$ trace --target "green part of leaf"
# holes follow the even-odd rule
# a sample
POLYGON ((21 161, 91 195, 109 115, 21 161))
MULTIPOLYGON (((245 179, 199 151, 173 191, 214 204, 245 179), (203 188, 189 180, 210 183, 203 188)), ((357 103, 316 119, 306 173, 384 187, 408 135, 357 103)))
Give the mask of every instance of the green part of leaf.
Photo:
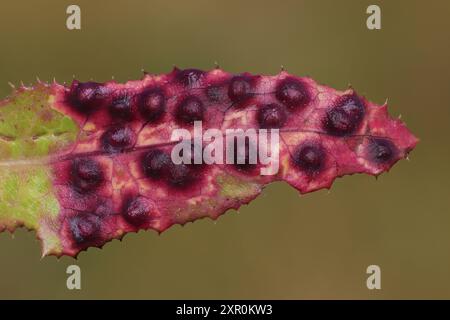
POLYGON ((46 156, 54 151, 59 150, 70 142, 74 141, 78 132, 78 127, 72 119, 51 108, 54 98, 49 87, 42 85, 32 89, 22 89, 16 92, 4 105, 0 106, 0 160, 10 160, 15 159, 46 156))
POLYGON ((44 214, 52 217, 56 216, 59 210, 59 204, 51 191, 52 187, 47 167, 30 167, 17 170, 0 169, 0 224, 10 229, 14 229, 19 224, 31 229, 37 229, 40 216, 44 214))
MULTIPOLYGON (((38 230, 39 238, 58 239, 50 234, 44 236, 40 230, 42 220, 49 221, 56 219, 59 211, 59 204, 52 189, 52 182, 50 168, 47 164, 48 157, 54 152, 62 150, 74 141, 78 133, 78 127, 73 120, 52 108, 54 98, 50 86, 40 85, 33 88, 22 88, 18 90, 8 99, 0 103, 0 229, 7 229, 12 231, 17 227, 22 225, 28 228, 38 230)), ((61 244, 52 242, 51 247, 55 250, 61 244)), ((43 246, 50 246, 47 242, 43 246)))
POLYGON ((260 193, 261 189, 261 185, 257 183, 251 182, 243 179, 239 179, 236 177, 224 175, 220 175, 217 180, 221 188, 220 191, 222 197, 226 198, 230 198, 238 200, 256 196, 260 193))

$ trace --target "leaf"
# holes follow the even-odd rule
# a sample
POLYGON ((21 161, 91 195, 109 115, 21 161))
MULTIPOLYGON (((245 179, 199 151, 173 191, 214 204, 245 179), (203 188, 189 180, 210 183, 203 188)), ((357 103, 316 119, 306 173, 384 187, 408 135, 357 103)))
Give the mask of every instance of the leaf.
POLYGON ((122 84, 114 82, 100 83, 75 81, 69 86, 39 83, 31 88, 21 87, 2 103, 0 110, 0 228, 12 231, 20 226, 36 230, 43 247, 43 255, 62 255, 77 256, 79 252, 93 246, 100 247, 110 240, 141 229, 151 229, 161 232, 175 224, 183 224, 204 217, 215 219, 232 207, 236 209, 254 199, 269 182, 284 180, 303 193, 330 187, 335 178, 348 174, 361 173, 376 175, 388 170, 415 147, 417 141, 400 120, 389 118, 386 105, 379 106, 359 96, 351 89, 342 92, 318 84, 312 79, 292 76, 284 71, 274 77, 247 74, 232 75, 218 69, 207 72, 194 69, 180 70, 175 68, 170 74, 145 75, 143 79, 122 84), (212 163, 175 163, 172 156, 180 147, 185 161, 210 154, 235 163, 212 163), (279 140, 279 153, 273 148, 271 162, 265 162, 262 152, 253 160, 251 151, 266 152, 270 147, 261 143, 266 141, 272 146, 276 145, 276 136, 279 140), (254 130, 257 139, 238 135, 227 141, 229 131, 238 129, 246 134, 254 130), (171 138, 176 128, 189 137, 181 144, 171 138), (222 141, 223 145, 211 152, 211 141, 222 141), (211 139, 206 139, 205 132, 213 133, 212 129, 218 129, 211 139))

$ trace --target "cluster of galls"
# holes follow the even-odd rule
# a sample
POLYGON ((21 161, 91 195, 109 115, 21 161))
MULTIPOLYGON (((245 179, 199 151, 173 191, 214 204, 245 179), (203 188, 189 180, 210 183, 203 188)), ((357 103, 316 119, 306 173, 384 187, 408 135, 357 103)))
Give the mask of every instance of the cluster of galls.
MULTIPOLYGON (((99 110, 107 110, 109 129, 105 130, 100 140, 102 152, 108 154, 124 153, 133 149, 137 139, 137 134, 129 124, 136 121, 150 126, 160 124, 167 111, 168 100, 174 98, 174 86, 184 92, 170 115, 179 126, 189 127, 196 121, 205 120, 206 109, 220 104, 222 113, 244 109, 255 104, 255 97, 259 94, 256 89, 261 77, 248 74, 237 75, 215 81, 207 81, 207 73, 196 69, 174 70, 170 83, 166 84, 171 90, 162 85, 151 85, 144 88, 115 90, 113 86, 90 82, 82 83, 74 81, 66 94, 66 103, 79 115, 94 118, 99 110)), ((291 119, 313 102, 308 84, 297 78, 288 76, 277 80, 273 94, 273 102, 257 106, 254 122, 260 128, 269 129, 276 128, 282 130, 291 119)), ((141 171, 149 179, 156 182, 163 182, 174 188, 186 188, 201 175, 202 165, 173 164, 168 148, 152 148, 140 154, 141 171)), ((327 108, 317 130, 330 136, 343 137, 350 136, 359 131, 366 112, 364 103, 355 93, 340 97, 331 103, 327 108)), ((105 180, 101 165, 93 157, 73 158, 71 166, 71 182, 74 189, 81 194, 93 193, 105 180)), ((310 176, 316 176, 323 170, 328 157, 326 148, 318 140, 301 142, 291 154, 291 163, 298 169, 310 176)), ((83 245, 92 241, 98 237, 101 227, 100 217, 93 213, 81 213, 71 218, 70 229, 76 242, 83 245)), ((124 199, 120 215, 129 223, 137 227, 145 223, 155 206, 151 201, 139 194, 124 199)), ((368 156, 376 163, 388 163, 396 156, 397 150, 393 143, 387 139, 375 138, 370 141, 368 156)), ((239 164, 235 162, 235 168, 243 172, 251 172, 255 165, 247 163, 239 164)), ((248 161, 248 150, 235 150, 235 161, 239 152, 244 152, 248 161)), ((289 128, 301 131, 302 128, 289 128)))
MULTIPOLYGON (((118 216, 128 223, 132 230, 136 230, 147 225, 151 219, 155 218, 157 213, 153 201, 143 196, 130 192, 125 192, 120 207, 120 213, 114 213, 113 205, 109 199, 102 199, 102 196, 96 196, 97 193, 101 193, 103 188, 109 183, 105 174, 105 169, 102 163, 98 162, 95 157, 89 157, 86 156, 75 158, 69 162, 67 169, 70 171, 67 177, 68 182, 67 184, 71 191, 69 197, 69 201, 82 203, 83 209, 69 214, 66 228, 62 232, 69 232, 76 246, 83 248, 94 245, 98 246, 103 244, 110 235, 106 234, 114 230, 115 226, 110 226, 109 232, 106 227, 106 222, 116 224, 118 216)), ((68 212, 72 212, 75 209, 71 208, 68 212)))
POLYGON ((144 175, 155 182, 158 181, 165 181, 169 186, 180 189, 188 186, 200 177, 204 166, 203 164, 195 164, 192 160, 190 164, 181 163, 179 164, 174 164, 171 159, 169 152, 162 149, 154 148, 149 151, 142 154, 141 160, 141 164, 144 175))
MULTIPOLYGON (((73 189, 73 193, 79 194, 81 198, 88 193, 95 192, 105 181, 104 174, 100 164, 95 160, 91 158, 75 158, 70 162, 69 186, 73 189)), ((100 241, 101 220, 98 214, 91 212, 84 212, 84 211, 70 217, 69 216, 68 226, 75 242, 82 247, 86 247, 93 243, 100 241)))

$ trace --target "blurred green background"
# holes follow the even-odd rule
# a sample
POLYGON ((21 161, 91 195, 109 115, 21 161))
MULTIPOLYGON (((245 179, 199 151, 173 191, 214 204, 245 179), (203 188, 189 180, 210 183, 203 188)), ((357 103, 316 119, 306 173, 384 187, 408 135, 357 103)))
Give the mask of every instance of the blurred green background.
POLYGON ((359 92, 378 104, 388 98, 392 115, 401 115, 409 128, 422 140, 408 161, 402 161, 376 181, 373 177, 359 175, 338 179, 330 192, 322 191, 300 197, 296 191, 283 183, 274 184, 265 189, 262 195, 249 205, 228 213, 215 222, 205 219, 183 227, 174 226, 159 237, 154 231, 127 235, 122 242, 114 241, 106 245, 103 250, 91 249, 75 259, 40 258, 40 248, 34 233, 19 229, 12 238, 9 233, 0 234, 0 298, 225 298, 260 298, 289 299, 312 298, 450 298, 450 145, 449 141, 450 99, 450 1, 411 1, 319 0, 299 1, 226 0, 158 1, 138 0, 116 1, 17 0, 0 2, 0 96, 4 97, 11 91, 6 82, 30 84, 38 76, 43 80, 71 81, 73 75, 82 80, 106 81, 113 76, 119 81, 141 78, 141 68, 153 73, 168 72, 173 66, 211 69, 217 60, 223 69, 232 72, 277 73, 282 65, 293 74, 310 76, 320 82, 343 90, 349 82, 359 92), (82 10, 82 31, 68 31, 65 26, 67 5, 77 3, 82 10), (82 291, 66 290, 66 266, 77 263, 82 269, 82 291), (380 5, 382 12, 382 30, 372 32, 366 28, 366 9, 371 3, 380 5), (372 264, 380 265, 382 272, 382 290, 367 290, 365 269, 372 264))

